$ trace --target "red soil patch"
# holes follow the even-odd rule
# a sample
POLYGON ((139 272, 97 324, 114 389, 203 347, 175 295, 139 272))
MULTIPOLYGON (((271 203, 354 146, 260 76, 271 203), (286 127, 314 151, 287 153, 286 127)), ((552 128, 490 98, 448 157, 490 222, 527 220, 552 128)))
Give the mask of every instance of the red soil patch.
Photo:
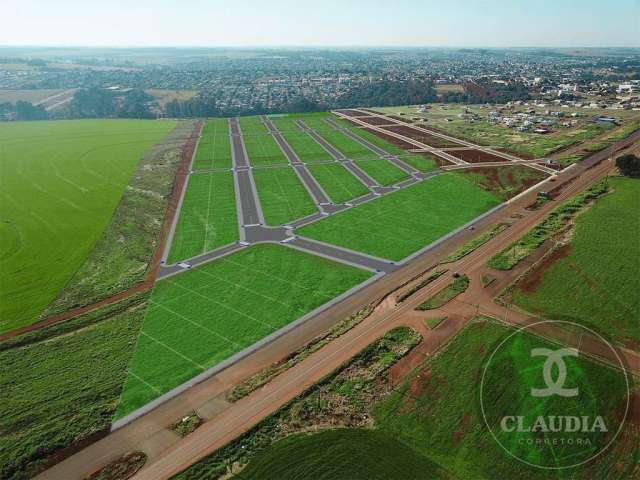
POLYGON ((508 148, 500 147, 498 148, 494 148, 494 150, 505 153, 513 155, 526 160, 532 160, 536 158, 533 155, 526 153, 516 151, 508 148))
POLYGON ((387 125, 393 122, 385 118, 379 117, 374 117, 376 116, 372 117, 364 117, 358 118, 358 120, 371 125, 387 125))
POLYGON ((191 161, 202 125, 202 121, 198 121, 182 149, 182 160, 176 172, 172 194, 166 206, 164 221, 159 236, 159 241, 144 281, 126 290, 93 304, 64 312, 34 323, 28 326, 19 328, 0 335, 0 342, 5 340, 77 317, 105 306, 113 304, 132 296, 149 290, 153 287, 165 247, 169 230, 188 174, 191 161))
POLYGON ((147 459, 147 455, 142 452, 132 452, 115 461, 110 463, 96 472, 90 475, 86 480, 104 480, 109 479, 126 480, 134 476, 144 465, 147 459))
POLYGON ((388 134, 386 134, 377 130, 366 128, 364 130, 374 134, 388 142, 398 147, 406 150, 418 148, 416 146, 403 140, 388 134))
POLYGON ((559 171, 563 169, 564 168, 562 165, 556 164, 549 164, 545 162, 540 162, 536 164, 549 168, 550 168, 554 170, 559 171))
POLYGON ((388 117, 404 123, 411 124, 413 123, 413 121, 409 119, 395 115, 388 115, 388 117))
POLYGON ((464 437, 469 424, 471 419, 471 415, 467 412, 464 416, 457 431, 453 435, 453 440, 456 447, 461 441, 464 437))
POLYGON ((504 158, 481 150, 475 149, 462 149, 458 150, 447 150, 447 153, 452 155, 465 161, 471 163, 501 162, 507 162, 508 160, 504 158))
POLYGON ((459 147, 460 145, 456 143, 415 129, 407 125, 394 125, 396 126, 385 127, 385 130, 402 135, 436 148, 459 147))
POLYGON ((541 284, 545 271, 553 265, 557 261, 569 255, 571 251, 572 247, 569 243, 555 250, 544 258, 544 260, 528 273, 519 284, 519 289, 527 294, 533 294, 541 284))
MULTIPOLYGON (((345 110, 336 110, 340 113, 351 117, 357 117, 370 116, 366 113, 360 112, 355 110, 347 109, 343 109, 345 110)), ((368 110, 366 111, 373 112, 369 110, 368 110)), ((378 112, 374 112, 372 113, 376 113, 378 112)))

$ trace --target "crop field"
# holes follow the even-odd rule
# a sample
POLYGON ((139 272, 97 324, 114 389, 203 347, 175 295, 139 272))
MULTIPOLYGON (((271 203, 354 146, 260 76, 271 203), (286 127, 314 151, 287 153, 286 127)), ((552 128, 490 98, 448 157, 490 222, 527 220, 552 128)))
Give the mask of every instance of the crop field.
POLYGON ((385 159, 370 159, 355 161, 358 166, 377 182, 381 185, 386 186, 392 185, 406 179, 410 178, 410 174, 399 168, 385 159))
POLYGON ((253 170, 253 175, 264 216, 267 224, 274 226, 281 225, 314 213, 317 209, 307 191, 292 168, 272 168, 253 170))
POLYGON ((365 185, 360 182, 357 178, 340 163, 331 163, 327 164, 320 164, 307 166, 310 172, 328 195, 334 203, 343 203, 360 196, 367 194, 369 191, 365 185))
POLYGON ((3 159, 0 170, 0 332, 31 324, 57 295, 82 264, 109 222, 136 166, 145 152, 169 133, 177 123, 169 121, 111 120, 82 120, 59 122, 17 122, 0 124, 0 143, 3 149, 3 159))
POLYGON ((167 263, 174 263, 234 242, 239 239, 239 234, 235 199, 234 178, 232 172, 218 172, 214 173, 195 173, 190 175, 187 188, 172 243, 167 263))
POLYGON ((439 478, 437 466, 411 448, 383 432, 363 429, 339 429, 322 431, 318 433, 292 435, 278 442, 255 458, 236 478, 240 480, 259 480, 269 478, 277 478, 283 480, 295 480, 308 478, 309 472, 313 472, 313 480, 333 480, 339 478, 354 480, 369 480, 373 479, 400 480, 424 478, 439 478))
MULTIPOLYGON (((530 468, 509 456, 493 439, 481 416, 478 397, 478 380, 484 362, 495 347, 511 330, 491 320, 476 320, 452 340, 439 354, 416 369, 399 388, 374 408, 376 426, 447 470, 450 478, 520 478, 545 479, 558 478, 557 471, 530 468)), ((598 460, 572 470, 568 478, 580 479, 603 478, 633 478, 631 470, 638 458, 638 448, 634 444, 634 437, 637 433, 637 420, 629 419, 621 436, 598 460)), ((602 412, 617 412, 627 392, 620 388, 620 373, 614 370, 581 357, 572 368, 584 375, 593 391, 579 397, 608 399, 600 407, 602 412)), ((496 383, 488 382, 487 395, 499 405, 511 405, 515 400, 504 393, 504 387, 523 367, 507 364, 496 383)), ((535 337, 524 336, 528 343, 522 348, 545 347, 549 348, 549 344, 535 337)))
POLYGON ((119 418, 254 343, 369 278, 371 273, 300 252, 280 245, 263 244, 254 246, 187 272, 158 282, 150 300, 150 304, 129 370, 129 374, 118 411, 119 418))
POLYGON ((571 242, 522 282, 514 293, 514 302, 526 310, 549 318, 569 320, 583 324, 607 335, 630 341, 640 341, 637 319, 640 315, 640 298, 637 293, 640 289, 638 243, 640 236, 640 219, 636 209, 640 202, 640 180, 627 178, 615 178, 609 181, 615 191, 599 199, 586 211, 578 215, 575 221, 575 232, 571 242))
POLYGON ((499 200, 494 195, 481 189, 461 178, 450 174, 443 174, 316 222, 298 230, 298 234, 391 260, 399 261, 475 218, 498 204, 499 200))
POLYGON ((193 169, 232 168, 232 157, 228 123, 228 119, 212 119, 206 121, 198 146, 193 165, 193 169))

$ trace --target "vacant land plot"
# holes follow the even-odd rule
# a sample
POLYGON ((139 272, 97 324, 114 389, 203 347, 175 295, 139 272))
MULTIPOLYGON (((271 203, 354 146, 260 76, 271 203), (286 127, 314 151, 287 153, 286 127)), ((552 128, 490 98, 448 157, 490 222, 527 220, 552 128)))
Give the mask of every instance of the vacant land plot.
POLYGON ((331 161, 333 160, 330 154, 309 135, 302 130, 295 122, 294 119, 277 119, 273 121, 285 140, 294 151, 298 157, 303 162, 312 163, 316 162, 331 161))
POLYGON ((360 182, 357 178, 340 163, 324 164, 310 165, 308 169, 334 203, 343 203, 354 198, 367 194, 369 191, 365 185, 360 182))
POLYGON ((0 143, 3 149, 3 160, 0 166, 0 242, 2 249, 0 260, 0 331, 5 331, 32 323, 60 291, 82 264, 107 225, 143 153, 169 133, 177 124, 169 121, 109 120, 4 123, 0 125, 0 143))
POLYGON ((588 210, 575 219, 575 233, 569 245, 563 248, 559 254, 546 261, 520 284, 514 294, 515 302, 526 310, 552 318, 569 320, 584 324, 608 335, 637 342, 640 338, 637 321, 640 316, 640 281, 638 274, 640 267, 640 255, 638 241, 640 237, 640 218, 636 209, 640 203, 640 180, 625 178, 616 178, 609 182, 615 191, 601 198, 588 210))
POLYGON ((109 428, 126 376, 126 371, 144 316, 144 303, 127 311, 103 318, 100 311, 65 323, 63 330, 60 325, 39 331, 40 338, 25 339, 21 337, 15 340, 27 340, 27 345, 11 347, 3 343, 0 352, 0 478, 11 480, 27 480, 41 470, 47 457, 59 450, 98 432, 109 428))
POLYGON ((354 480, 369 480, 374 479, 401 480, 439 477, 436 473, 438 469, 432 462, 409 447, 383 432, 363 429, 336 429, 313 434, 299 434, 288 437, 276 443, 270 448, 256 457, 236 478, 246 480, 262 480, 268 478, 277 478, 283 480, 290 480, 308 478, 309 472, 313 472, 313 480, 332 480, 340 478, 354 480))
POLYGON ((384 127, 385 130, 405 136, 422 143, 437 148, 458 147, 460 144, 448 140, 410 127, 405 125, 394 125, 396 126, 384 127))
POLYGON ((326 124, 320 120, 312 120, 305 119, 304 122, 308 127, 312 128, 336 149, 346 157, 351 159, 370 158, 375 158, 378 156, 355 140, 345 135, 339 130, 331 128, 327 128, 326 124), (317 124, 325 125, 324 129, 317 128, 317 124))
POLYGON ((255 170, 253 172, 259 199, 267 225, 278 226, 306 216, 315 213, 317 209, 310 196, 293 169, 288 168, 275 168, 255 170))
POLYGON ((499 203, 496 197, 461 178, 450 174, 443 174, 367 203, 358 206, 299 229, 298 234, 388 259, 398 261, 413 253, 473 219, 499 203))
POLYGON ((506 158, 477 149, 456 149, 452 150, 448 150, 447 153, 465 161, 471 163, 499 162, 504 162, 508 161, 506 158))
POLYGON ((243 117, 240 121, 245 146, 249 159, 250 164, 254 166, 265 165, 284 164, 289 163, 273 136, 269 134, 267 127, 263 124, 262 120, 256 117, 243 117))
MULTIPOLYGON (((493 348, 512 331, 493 320, 474 321, 459 334, 437 355, 413 372, 399 388, 374 408, 374 417, 378 428, 401 441, 448 471, 448 478, 474 479, 485 478, 522 478, 524 468, 527 477, 535 480, 558 478, 557 472, 527 467, 507 454, 492 437, 485 425, 478 405, 479 381, 483 365, 493 348), (483 454, 477 454, 479 445, 483 454)), ((637 467, 638 456, 637 439, 638 419, 628 418, 622 436, 597 460, 572 470, 569 478, 578 479, 607 478, 630 478, 637 467)), ((624 402, 625 392, 620 389, 620 372, 580 357, 573 368, 589 379, 587 383, 592 389, 591 393, 579 396, 608 399, 598 409, 602 412, 616 412, 624 402)), ((516 399, 504 391, 511 380, 519 381, 518 375, 522 373, 522 367, 507 359, 499 381, 487 382, 486 395, 508 412, 516 399)), ((532 347, 558 348, 535 337, 524 336, 532 347)), ((529 368, 537 374, 539 370, 529 368)))
POLYGON ((177 276, 160 281, 154 290, 141 334, 129 370, 129 374, 117 415, 124 415, 218 363, 339 295, 370 277, 371 273, 300 252, 280 245, 256 245, 177 276))
POLYGON ((498 167, 485 167, 462 170, 455 171, 455 175, 461 176, 482 188, 487 190, 503 200, 506 200, 513 197, 545 179, 548 175, 543 172, 521 165, 506 165, 498 167))
POLYGON ((357 160, 355 163, 379 184, 385 186, 389 186, 411 177, 410 175, 385 159, 369 159, 367 160, 357 160))
POLYGON ((219 172, 215 173, 195 173, 190 175, 187 189, 174 235, 168 260, 169 263, 174 263, 234 242, 239 238, 233 173, 229 172, 219 172))
POLYGON ((214 119, 207 120, 203 129, 201 138, 200 138, 193 165, 193 169, 232 168, 232 157, 228 123, 228 119, 214 119))
POLYGON ((376 126, 383 125, 388 125, 393 123, 395 123, 387 119, 381 117, 377 117, 373 116, 374 117, 363 117, 359 118, 359 120, 367 124, 376 126))
POLYGON ((240 128, 243 134, 248 136, 253 135, 268 135, 269 131, 262 120, 260 116, 251 116, 249 117, 241 117, 239 121, 240 128))
POLYGON ((8 102, 14 104, 18 101, 27 101, 35 104, 53 96, 64 92, 66 90, 56 89, 45 89, 23 90, 10 90, 0 89, 0 103, 8 102))

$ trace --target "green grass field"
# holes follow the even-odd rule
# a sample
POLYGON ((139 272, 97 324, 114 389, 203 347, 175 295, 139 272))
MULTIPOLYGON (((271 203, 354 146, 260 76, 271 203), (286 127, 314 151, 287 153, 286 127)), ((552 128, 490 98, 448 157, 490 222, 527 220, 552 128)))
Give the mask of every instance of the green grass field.
POLYGON ((379 184, 383 186, 389 186, 411 177, 410 175, 385 159, 370 159, 368 160, 361 160, 354 162, 379 184))
POLYGON ((400 480, 430 478, 442 478, 438 474, 438 467, 426 458, 392 437, 382 432, 362 429, 335 429, 312 434, 300 434, 291 436, 277 442, 271 447, 251 461, 245 470, 235 477, 242 480, 263 480, 269 478, 277 478, 281 480, 305 480, 311 478, 315 480, 333 480, 338 479, 361 480, 400 480))
POLYGON ((109 428, 126 376, 126 371, 144 316, 144 303, 122 313, 113 313, 116 308, 112 306, 82 317, 17 338, 13 345, 1 344, 0 355, 0 478, 7 480, 26 480, 34 477, 43 466, 46 458, 60 449, 82 440, 94 433, 109 428))
POLYGON ((275 139, 269 133, 269 131, 262 121, 260 117, 240 117, 240 127, 243 135, 243 139, 249 160, 249 163, 254 166, 264 165, 285 164, 289 162, 281 150, 275 139))
MULTIPOLYGON (((639 456, 637 441, 637 420, 629 420, 621 437, 598 460, 581 467, 559 472, 529 467, 509 456, 495 441, 484 423, 479 406, 479 379, 483 364, 496 346, 511 330, 493 321, 480 320, 472 323, 452 340, 442 351, 413 372, 398 389, 374 408, 376 426, 448 470, 449 478, 466 479, 525 478, 537 479, 554 478, 589 479, 598 478, 632 478, 639 456)), ((518 373, 526 372, 536 376, 536 384, 540 382, 541 359, 532 362, 528 350, 533 347, 557 348, 537 338, 526 335, 521 345, 522 351, 518 358, 528 361, 529 365, 517 365, 511 356, 499 358, 498 368, 493 371, 497 378, 490 375, 485 381, 486 403, 500 411, 512 411, 519 405, 508 387, 511 379, 519 383, 518 373)), ((587 380, 583 386, 592 390, 577 397, 577 402, 589 402, 594 398, 604 399, 600 406, 602 415, 610 415, 618 411, 626 392, 620 383, 621 375, 616 371, 582 357, 571 361, 567 386, 577 378, 570 375, 574 372, 587 380)))
POLYGON ((306 163, 332 161, 333 159, 327 151, 314 140, 311 136, 306 133, 295 123, 295 119, 283 118, 271 119, 286 141, 295 152, 300 160, 306 163))
POLYGON ((304 186, 291 167, 285 168, 274 168, 253 170, 253 175, 266 223, 273 226, 278 226, 314 213, 318 210, 304 186))
POLYGON ((224 118, 207 120, 203 128, 202 135, 199 141, 193 165, 193 169, 232 168, 232 157, 230 139, 229 133, 228 120, 224 118))
POLYGON ((627 178, 614 178, 609 182, 614 192, 598 199, 594 205, 575 219, 575 233, 565 254, 555 261, 539 276, 524 281, 514 293, 514 302, 529 311, 551 318, 568 320, 583 324, 610 336, 636 341, 640 339, 637 320, 640 316, 640 278, 637 273, 640 269, 640 219, 637 208, 640 203, 640 180, 627 178))
POLYGON ((314 118, 308 119, 302 119, 306 125, 314 130, 329 143, 335 148, 348 158, 352 159, 371 158, 377 158, 377 155, 356 141, 328 125, 320 118, 314 118))
POLYGON ((262 119, 258 116, 250 116, 246 117, 241 117, 239 121, 241 131, 243 135, 251 136, 256 135, 268 135, 269 131, 262 121, 262 119))
POLYGON ((298 234, 391 260, 399 261, 473 219, 499 203, 496 197, 457 176, 449 174, 443 174, 311 224, 298 230, 298 234))
POLYGON ((0 141, 3 159, 0 168, 0 332, 31 324, 59 293, 81 265, 106 228, 137 164, 145 152, 170 132, 176 124, 170 121, 108 120, 81 120, 58 122, 16 122, 0 124, 0 141))
POLYGON ((118 410, 118 416, 123 416, 277 330, 369 278, 371 273, 300 252, 280 245, 261 244, 220 259, 174 277, 170 277, 157 283, 152 295, 142 331, 130 366, 127 381, 118 410))
POLYGON ((167 263, 174 263, 234 242, 239 239, 239 233, 235 197, 234 178, 232 172, 219 172, 215 173, 199 173, 191 174, 173 239, 167 263))
POLYGON ((308 168, 310 172, 330 197, 334 203, 343 203, 354 198, 367 194, 370 190, 363 184, 349 171, 342 165, 338 163, 332 163, 330 164, 325 164, 309 165, 308 168))

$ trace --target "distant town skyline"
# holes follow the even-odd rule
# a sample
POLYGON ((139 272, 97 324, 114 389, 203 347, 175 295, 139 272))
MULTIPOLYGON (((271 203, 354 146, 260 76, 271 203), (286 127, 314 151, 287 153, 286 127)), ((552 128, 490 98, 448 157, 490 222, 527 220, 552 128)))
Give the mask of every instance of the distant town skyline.
POLYGON ((351 0, 347 2, 336 0, 313 1, 273 0, 267 3, 256 0, 227 1, 186 0, 170 4, 151 0, 126 1, 40 0, 2 0, 3 27, 0 31, 0 45, 86 46, 269 47, 336 47, 340 46, 363 47, 469 47, 640 47, 637 29, 640 16, 640 0, 618 0, 613 4, 596 0, 540 0, 536 2, 488 0, 452 0, 445 2, 438 0, 351 0))

